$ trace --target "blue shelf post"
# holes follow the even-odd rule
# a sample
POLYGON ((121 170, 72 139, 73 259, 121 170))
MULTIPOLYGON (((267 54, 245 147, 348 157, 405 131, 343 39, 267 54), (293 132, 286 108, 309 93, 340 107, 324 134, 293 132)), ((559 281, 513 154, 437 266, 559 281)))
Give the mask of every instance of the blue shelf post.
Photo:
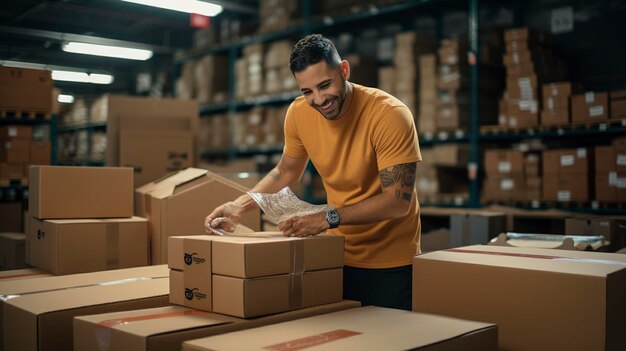
POLYGON ((478 0, 469 0, 468 21, 469 53, 468 51, 469 71, 470 97, 470 128, 469 132, 470 152, 470 160, 468 166, 469 190, 469 207, 476 208, 480 206, 479 161, 479 62, 479 50, 478 35, 479 31, 478 24, 478 0))

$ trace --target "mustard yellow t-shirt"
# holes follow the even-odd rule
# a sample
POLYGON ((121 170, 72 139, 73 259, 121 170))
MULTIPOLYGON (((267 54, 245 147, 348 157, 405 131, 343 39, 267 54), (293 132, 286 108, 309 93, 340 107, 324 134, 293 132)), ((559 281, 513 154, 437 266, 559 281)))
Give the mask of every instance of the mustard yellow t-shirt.
MULTIPOLYGON (((335 207, 343 207, 357 203, 382 192, 378 171, 399 164, 421 161, 418 139, 412 115, 409 110, 401 101, 381 90, 353 84, 353 98, 339 120, 327 120, 301 96, 295 99, 288 109, 285 122, 285 155, 296 158, 309 157, 322 179, 327 195, 328 202, 335 207)), ((365 225, 341 225, 329 233, 345 235, 345 265, 363 268, 387 268, 410 265, 413 257, 418 251, 420 235, 419 203, 414 189, 409 213, 403 217, 365 225)))

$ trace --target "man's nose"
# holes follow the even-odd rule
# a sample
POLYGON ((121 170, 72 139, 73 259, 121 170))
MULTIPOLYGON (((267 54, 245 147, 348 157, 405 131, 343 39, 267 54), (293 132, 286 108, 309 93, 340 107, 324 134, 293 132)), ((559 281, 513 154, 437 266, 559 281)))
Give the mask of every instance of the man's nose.
POLYGON ((323 104, 325 102, 325 98, 324 95, 319 92, 313 92, 313 100, 314 104, 319 106, 323 104))

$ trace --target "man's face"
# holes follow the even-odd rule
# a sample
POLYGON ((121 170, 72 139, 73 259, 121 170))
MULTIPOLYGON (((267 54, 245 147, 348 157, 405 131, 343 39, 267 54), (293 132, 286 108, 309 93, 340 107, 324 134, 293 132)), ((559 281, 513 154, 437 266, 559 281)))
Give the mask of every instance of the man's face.
POLYGON ((332 67, 323 60, 308 67, 303 71, 294 74, 296 80, 302 93, 308 104, 320 112, 326 119, 333 120, 338 118, 341 112, 347 93, 347 86, 346 82, 349 74, 349 67, 347 62, 343 61, 339 67, 332 67))

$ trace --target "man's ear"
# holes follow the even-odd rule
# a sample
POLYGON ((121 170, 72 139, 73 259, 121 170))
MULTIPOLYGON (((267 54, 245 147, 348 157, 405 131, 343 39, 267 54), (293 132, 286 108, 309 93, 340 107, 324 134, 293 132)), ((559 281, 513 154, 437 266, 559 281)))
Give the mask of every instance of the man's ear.
POLYGON ((342 78, 345 80, 349 80, 350 76, 350 66, 348 61, 346 60, 342 60, 340 67, 342 78))

